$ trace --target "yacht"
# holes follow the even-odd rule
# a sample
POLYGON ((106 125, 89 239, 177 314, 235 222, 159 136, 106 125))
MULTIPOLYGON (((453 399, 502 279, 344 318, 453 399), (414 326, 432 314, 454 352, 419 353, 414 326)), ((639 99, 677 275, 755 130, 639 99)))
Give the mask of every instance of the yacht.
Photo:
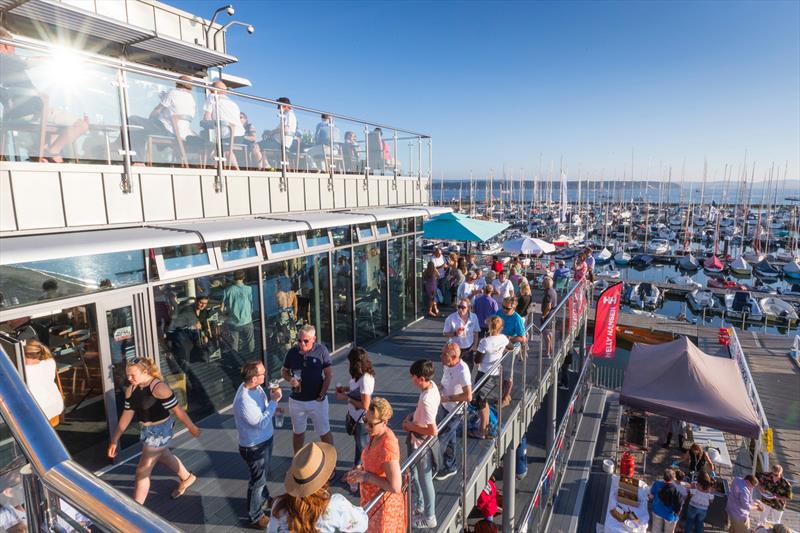
POLYGON ((631 256, 628 252, 624 251, 618 251, 614 256, 614 262, 619 265, 627 265, 631 260, 631 256))
POLYGON ((798 313, 792 305, 781 299, 774 297, 764 297, 759 300, 759 304, 764 314, 768 320, 779 321, 790 323, 796 322, 798 319, 798 313))
POLYGON ((647 253, 654 255, 662 255, 666 254, 669 250, 669 242, 662 238, 654 239, 649 242, 647 246, 647 253))
POLYGON ((654 259, 651 255, 643 254, 639 254, 630 259, 630 265, 638 269, 644 269, 649 268, 652 264, 654 259))
POLYGON ((595 275, 598 279, 617 280, 621 278, 621 274, 620 270, 616 270, 607 267, 600 270, 595 270, 595 275))
POLYGON ((714 274, 719 274, 724 270, 724 266, 720 259, 715 255, 713 255, 705 260, 703 264, 704 271, 714 274))
POLYGON ((759 321, 763 320, 763 313, 757 300, 751 296, 749 292, 742 291, 738 291, 734 293, 728 293, 724 295, 725 309, 726 316, 734 318, 741 318, 754 321, 759 321))
POLYGON ((612 253, 605 246, 602 250, 593 253, 595 260, 596 264, 604 264, 609 262, 612 257, 612 253))

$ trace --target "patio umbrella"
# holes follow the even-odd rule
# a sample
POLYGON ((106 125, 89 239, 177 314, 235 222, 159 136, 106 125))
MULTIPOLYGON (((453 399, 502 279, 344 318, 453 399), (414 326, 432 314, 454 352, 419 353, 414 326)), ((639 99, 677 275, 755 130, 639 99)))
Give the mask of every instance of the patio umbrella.
POLYGON ((425 221, 423 227, 424 231, 423 236, 430 239, 440 239, 445 240, 482 242, 490 239, 508 228, 509 224, 474 219, 458 213, 444 213, 425 221))
POLYGON ((521 238, 513 239, 504 242, 502 246, 503 246, 504 251, 512 253, 533 255, 538 254, 550 253, 555 251, 555 246, 552 244, 540 239, 525 236, 521 238))

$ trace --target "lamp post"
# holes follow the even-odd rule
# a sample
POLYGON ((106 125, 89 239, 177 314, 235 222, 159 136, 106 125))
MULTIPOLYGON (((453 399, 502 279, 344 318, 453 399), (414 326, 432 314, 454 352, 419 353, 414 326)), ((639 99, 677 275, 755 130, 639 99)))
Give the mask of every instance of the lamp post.
POLYGON ((217 17, 221 12, 226 12, 228 16, 233 16, 235 12, 234 7, 230 4, 216 9, 209 22, 208 27, 205 32, 206 42, 206 47, 210 49, 210 42, 209 38, 210 32, 217 17))
POLYGON ((218 33, 221 32, 225 33, 229 27, 236 25, 242 26, 246 28, 248 34, 253 34, 255 30, 254 26, 250 24, 241 21, 235 20, 226 24, 220 28, 216 30, 213 37, 214 42, 218 33))

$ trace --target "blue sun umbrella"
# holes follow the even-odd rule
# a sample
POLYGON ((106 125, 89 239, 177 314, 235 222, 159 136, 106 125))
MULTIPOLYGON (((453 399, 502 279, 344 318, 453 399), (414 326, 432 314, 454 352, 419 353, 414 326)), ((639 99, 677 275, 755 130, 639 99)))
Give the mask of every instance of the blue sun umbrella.
POLYGON ((424 223, 423 227, 424 231, 423 236, 429 239, 436 239, 460 241, 484 242, 497 235, 509 227, 509 224, 474 219, 462 214, 454 213, 445 213, 434 217, 424 223))

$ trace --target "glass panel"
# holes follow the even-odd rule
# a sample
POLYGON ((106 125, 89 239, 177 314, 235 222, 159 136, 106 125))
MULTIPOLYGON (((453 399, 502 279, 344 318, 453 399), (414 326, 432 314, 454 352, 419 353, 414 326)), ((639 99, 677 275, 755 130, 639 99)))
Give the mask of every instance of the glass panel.
POLYGON ((309 248, 310 247, 326 246, 330 244, 330 238, 327 229, 318 229, 316 230, 312 230, 306 233, 306 242, 309 248))
POLYGON ((327 252, 268 264, 263 266, 263 279, 264 307, 267 337, 267 368, 270 379, 278 379, 286 352, 295 344, 298 329, 304 325, 310 324, 316 327, 318 341, 331 347, 330 288, 327 252))
POLYGON ((388 222, 391 234, 395 236, 404 234, 413 231, 413 218, 404 218, 400 219, 394 219, 388 222))
POLYGON ((371 224, 362 224, 357 227, 358 235, 360 240, 369 239, 374 236, 371 224))
POLYGON ((386 291, 386 250, 385 243, 372 243, 354 248, 355 258, 355 273, 356 343, 363 344, 385 337, 388 333, 387 326, 386 291))
POLYGON ((402 175, 407 176, 416 176, 419 169, 419 137, 403 134, 398 140, 398 156, 402 165, 402 175))
POLYGON ((172 271, 188 269, 198 267, 210 265, 210 259, 208 254, 206 245, 202 243, 197 244, 191 244, 162 248, 161 252, 164 262, 167 271, 172 271))
POLYGON ((415 247, 415 240, 413 236, 404 237, 405 249, 406 247, 405 262, 406 273, 405 280, 405 290, 406 294, 405 303, 405 311, 408 322, 415 320, 418 316, 415 311, 416 298, 417 298, 415 266, 415 257, 414 253, 415 247))
MULTIPOLYGON (((410 323, 413 319, 413 306, 414 292, 406 290, 410 275, 411 283, 413 287, 413 270, 409 270, 409 248, 406 243, 407 238, 401 238, 388 241, 389 277, 389 300, 390 328, 395 332, 410 323), (411 298, 411 310, 409 313, 408 299, 411 298)), ((411 253, 413 259, 413 247, 411 253)), ((410 266, 414 267, 412 261, 410 266)))
POLYGON ((431 177, 431 167, 430 169, 431 159, 430 155, 431 147, 431 139, 427 138, 428 139, 422 139, 422 154, 421 152, 420 170, 423 177, 431 177))
POLYGON ((352 239, 351 226, 341 226, 339 227, 331 228, 330 231, 332 235, 334 244, 336 246, 340 246, 350 244, 352 243, 352 239))
POLYGON ((223 138, 226 156, 233 168, 257 170, 275 170, 280 169, 280 148, 279 119, 276 105, 234 95, 229 95, 229 100, 232 104, 230 116, 232 120, 238 114, 239 124, 235 125, 232 154, 230 148, 231 144, 229 138, 223 138))
POLYGON ((230 273, 218 274, 162 285, 154 289, 155 311, 158 331, 160 366, 165 378, 181 399, 185 398, 185 407, 192 416, 201 417, 215 412, 231 403, 240 383, 239 369, 244 362, 261 358, 261 332, 258 278, 258 268, 249 268, 230 273))
POLYGON ((288 252, 301 249, 296 233, 284 233, 282 234, 271 235, 264 238, 269 242, 270 249, 272 254, 288 252))
POLYGON ((143 251, 131 251, 22 263, 0 266, 0 308, 8 308, 40 301, 57 299, 109 289, 135 285, 146 282, 144 258, 143 251))
POLYGON ((334 265, 333 270, 334 281, 333 290, 333 298, 335 314, 335 350, 353 341, 352 280, 352 250, 348 248, 334 250, 333 256, 334 265))
POLYGON ((103 370, 100 358, 98 340, 96 310, 94 304, 65 308, 45 316, 20 318, 0 323, 1 330, 20 340, 37 340, 47 347, 52 357, 36 360, 25 359, 27 383, 34 397, 51 422, 66 448, 79 463, 92 470, 99 468, 107 464, 105 452, 109 435, 103 393, 103 370))
POLYGON ((385 223, 381 223, 376 226, 377 230, 378 236, 387 236, 390 234, 388 225, 385 223))
POLYGON ((132 148, 135 152, 131 160, 157 166, 214 166, 215 145, 212 141, 211 132, 216 129, 216 123, 213 119, 213 100, 207 99, 204 90, 179 80, 168 80, 135 73, 126 73, 128 88, 129 136, 132 148))
POLYGON ((256 246, 255 238, 251 237, 249 238, 233 239, 219 242, 219 245, 223 261, 234 261, 258 257, 258 252, 256 246))
POLYGON ((396 148, 395 136, 396 132, 393 130, 384 130, 379 127, 370 128, 368 136, 369 156, 369 166, 373 175, 393 175, 396 163, 400 168, 400 162, 396 162, 396 148))
POLYGON ((333 146, 334 163, 341 159, 338 148, 342 140, 340 130, 334 123, 332 118, 328 115, 295 110, 298 124, 294 143, 289 155, 289 169, 307 172, 329 172, 329 166, 331 162, 331 150, 333 146))
POLYGON ((359 174, 363 175, 365 163, 366 151, 366 139, 364 125, 359 123, 337 118, 334 121, 335 128, 342 138, 335 138, 334 159, 334 172, 337 174, 359 174))
MULTIPOLYGON (((135 336, 132 305, 106 311, 106 317, 111 360, 112 376, 114 387, 114 395, 116 402, 117 418, 122 415, 125 392, 129 384, 126 375, 126 363, 136 357, 135 336)), ((130 424, 120 440, 120 447, 124 448, 138 442, 138 429, 135 424, 130 424)))
POLYGON ((424 293, 422 279, 422 273, 424 270, 425 265, 422 250, 422 236, 420 235, 414 237, 415 252, 416 278, 417 310, 416 315, 418 316, 422 315, 427 306, 426 297, 424 293))
POLYGON ((112 163, 120 160, 120 106, 116 70, 86 62, 66 48, 61 48, 55 53, 43 53, 23 49, 18 46, 0 57, 0 84, 4 88, 2 117, 3 131, 0 153, 7 159, 25 161, 45 157, 53 162, 65 160, 83 163, 112 163))

